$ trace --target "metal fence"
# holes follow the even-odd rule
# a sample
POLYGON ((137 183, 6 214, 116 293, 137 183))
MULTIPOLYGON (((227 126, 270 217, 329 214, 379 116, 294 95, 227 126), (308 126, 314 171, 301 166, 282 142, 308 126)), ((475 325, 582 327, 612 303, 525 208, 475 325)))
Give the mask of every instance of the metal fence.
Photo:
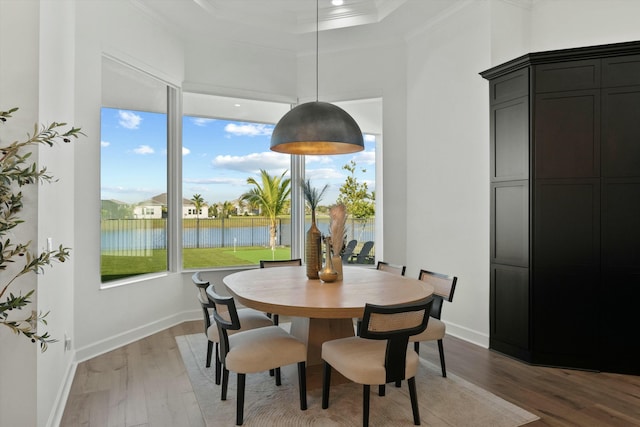
MULTIPOLYGON (((262 217, 233 217, 223 218, 183 219, 183 248, 204 248, 269 246, 270 242, 269 219, 262 217)), ((142 251, 167 248, 167 228, 166 219, 114 219, 101 221, 101 245, 102 253, 125 253, 138 254, 142 251)), ((354 239, 360 242, 374 241, 375 235, 374 217, 366 220, 348 220, 346 225, 347 241, 354 239)), ((277 246, 291 246, 290 218, 277 218, 276 242, 277 246)), ((329 218, 319 217, 316 223, 323 234, 329 234, 329 218)), ((310 225, 310 220, 306 220, 305 231, 310 225)))

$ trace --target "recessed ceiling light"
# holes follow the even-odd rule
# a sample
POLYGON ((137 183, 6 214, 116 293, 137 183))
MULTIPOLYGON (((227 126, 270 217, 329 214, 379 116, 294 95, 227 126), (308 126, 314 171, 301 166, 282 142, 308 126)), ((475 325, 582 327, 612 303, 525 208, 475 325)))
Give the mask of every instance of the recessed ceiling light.
POLYGON ((235 106, 233 107, 240 107, 241 105, 237 103, 233 105, 235 106))
POLYGON ((332 0, 332 5, 336 6, 340 6, 344 4, 344 1, 342 0, 332 0))

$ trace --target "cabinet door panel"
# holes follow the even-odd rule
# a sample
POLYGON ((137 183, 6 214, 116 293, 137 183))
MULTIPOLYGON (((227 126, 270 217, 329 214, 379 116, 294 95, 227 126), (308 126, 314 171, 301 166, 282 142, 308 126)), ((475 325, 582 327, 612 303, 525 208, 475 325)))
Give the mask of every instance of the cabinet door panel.
POLYGON ((524 267, 528 267, 529 249, 529 200, 528 181, 516 181, 518 182, 500 183, 492 185, 492 201, 491 250, 492 262, 509 265, 524 267))
POLYGON ((491 287, 490 291, 491 301, 491 334, 492 348, 511 354, 518 354, 526 358, 523 354, 529 352, 529 270, 525 268, 512 267, 492 264, 491 271, 491 287))
POLYGON ((580 60, 576 61, 570 61, 540 65, 535 67, 535 87, 536 93, 577 90, 597 88, 600 84, 600 60, 580 60))
POLYGON ((490 101, 492 105, 494 104, 512 100, 523 96, 527 96, 529 91, 529 69, 524 68, 495 79, 490 82, 490 101))
POLYGON ((529 171, 529 97, 524 97, 509 102, 493 106, 491 112, 492 116, 491 161, 492 179, 497 180, 516 180, 528 179, 529 171))
POLYGON ((599 179, 585 180, 552 180, 535 183, 535 217, 534 222, 535 246, 533 262, 533 333, 534 361, 538 363, 596 369, 598 349, 593 347, 597 339, 598 314, 596 301, 599 287, 600 225, 599 179))
POLYGON ((632 87, 602 90, 602 177, 640 177, 640 85, 632 87))
POLYGON ((603 306, 600 333, 600 344, 604 350, 601 360, 602 369, 611 372, 640 375, 640 341, 636 338, 638 334, 638 303, 640 296, 640 178, 603 179, 602 202, 602 230, 603 234, 602 243, 603 248, 602 255, 603 268, 602 281, 602 288, 607 296, 608 303, 603 306))
POLYGON ((602 59, 602 87, 604 88, 625 86, 640 85, 640 55, 628 55, 602 59))
POLYGON ((536 96, 536 106, 534 132, 534 150, 535 174, 536 178, 582 178, 599 176, 600 150, 600 90, 555 93, 536 96))

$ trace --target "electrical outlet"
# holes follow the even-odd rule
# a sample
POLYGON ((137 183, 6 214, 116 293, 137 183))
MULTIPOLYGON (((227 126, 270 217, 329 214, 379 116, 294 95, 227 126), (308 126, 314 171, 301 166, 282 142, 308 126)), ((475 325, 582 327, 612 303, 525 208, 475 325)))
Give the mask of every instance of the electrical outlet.
POLYGON ((53 251, 53 241, 52 237, 48 237, 47 240, 47 251, 49 252, 53 251))
POLYGON ((71 339, 65 332, 64 337, 64 348, 65 352, 71 350, 71 339))

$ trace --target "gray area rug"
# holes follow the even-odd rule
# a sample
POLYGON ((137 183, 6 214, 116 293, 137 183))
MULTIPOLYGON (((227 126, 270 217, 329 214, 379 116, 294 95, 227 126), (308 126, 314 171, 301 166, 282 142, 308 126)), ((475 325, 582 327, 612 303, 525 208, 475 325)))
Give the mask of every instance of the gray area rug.
MULTIPOLYGON (((349 383, 331 387, 329 409, 321 409, 321 389, 307 390, 308 410, 300 411, 297 381, 297 375, 282 375, 282 386, 276 387, 274 378, 265 373, 247 374, 244 416, 244 426, 362 426, 362 385, 349 383)), ((448 372, 448 378, 442 378, 439 367, 421 359, 421 366, 416 379, 422 426, 452 426, 513 427, 523 425, 538 419, 538 417, 448 372)), ((227 401, 220 401, 221 386, 215 384, 215 367, 205 368, 206 348, 206 338, 203 333, 176 337, 177 342, 205 422, 209 426, 235 426, 236 402, 236 374, 230 373, 227 401)), ((391 384, 386 387, 386 397, 377 396, 377 387, 371 387, 370 408, 370 426, 401 426, 414 425, 406 381, 400 389, 391 384)))

